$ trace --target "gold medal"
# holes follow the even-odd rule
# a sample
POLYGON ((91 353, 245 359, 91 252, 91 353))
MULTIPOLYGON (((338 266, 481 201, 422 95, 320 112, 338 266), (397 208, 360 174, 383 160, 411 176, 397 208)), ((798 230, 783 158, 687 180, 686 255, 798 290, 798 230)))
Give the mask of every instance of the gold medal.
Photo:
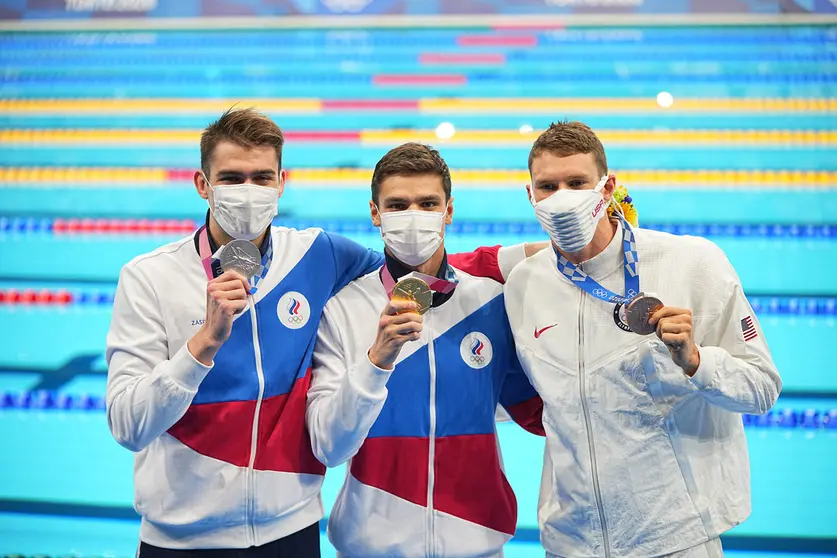
POLYGON ((410 277, 399 281, 393 288, 391 298, 395 300, 416 302, 417 308, 417 313, 422 315, 430 309, 433 298, 433 293, 428 284, 424 281, 414 277, 410 277))

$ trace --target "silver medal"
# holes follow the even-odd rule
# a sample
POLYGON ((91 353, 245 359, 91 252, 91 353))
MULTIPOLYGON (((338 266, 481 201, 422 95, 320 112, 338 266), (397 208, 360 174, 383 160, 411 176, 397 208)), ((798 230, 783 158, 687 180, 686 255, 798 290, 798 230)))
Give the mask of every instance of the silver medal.
POLYGON ((639 335, 647 335, 653 333, 657 328, 649 324, 649 320, 652 314, 665 305, 657 298, 641 293, 627 304, 625 311, 625 317, 630 330, 639 335))
POLYGON ((225 245, 220 254, 220 261, 221 267, 225 272, 233 270, 237 271, 249 279, 255 275, 261 267, 261 255, 259 250, 251 241, 240 239, 235 239, 225 245))

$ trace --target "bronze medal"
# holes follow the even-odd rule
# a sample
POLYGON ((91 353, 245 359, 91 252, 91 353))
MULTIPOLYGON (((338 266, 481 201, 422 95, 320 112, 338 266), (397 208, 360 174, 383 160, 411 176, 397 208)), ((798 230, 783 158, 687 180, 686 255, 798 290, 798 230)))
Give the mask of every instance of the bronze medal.
POLYGON ((652 326, 649 322, 651 315, 665 305, 657 298, 640 293, 628 303, 625 309, 625 314, 628 327, 635 333, 641 335, 647 335, 652 333, 656 330, 656 326, 652 326))

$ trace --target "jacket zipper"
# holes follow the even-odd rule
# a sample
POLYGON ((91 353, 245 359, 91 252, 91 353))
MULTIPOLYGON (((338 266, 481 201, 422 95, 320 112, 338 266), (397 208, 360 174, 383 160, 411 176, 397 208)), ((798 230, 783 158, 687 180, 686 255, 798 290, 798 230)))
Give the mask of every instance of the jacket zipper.
POLYGON ((579 362, 579 386, 582 409, 586 427, 586 431, 591 463, 591 472, 597 509, 600 518, 605 558, 611 558, 608 532, 603 507, 597 469, 596 455, 593 440, 593 436, 586 393, 585 380, 584 352, 583 347, 584 340, 583 329, 583 314, 585 293, 579 289, 580 300, 578 320, 579 348, 578 358, 579 362))
POLYGON ((431 327, 428 313, 424 323, 427 328, 430 377, 429 452, 428 475, 427 514, 427 523, 426 527, 427 539, 427 556, 431 557, 435 556, 435 522, 433 513, 434 507, 435 465, 436 391, 436 371, 435 352, 431 327))
POLYGON ((248 545, 256 545, 255 522, 256 507, 255 502, 255 493, 254 464, 256 457, 258 437, 258 429, 261 405, 264 393, 264 377, 258 333, 258 329, 255 305, 252 295, 248 295, 248 304, 250 311, 253 334, 253 340, 254 352, 259 388, 254 415, 251 438, 250 460, 245 474, 246 484, 246 520, 248 545))

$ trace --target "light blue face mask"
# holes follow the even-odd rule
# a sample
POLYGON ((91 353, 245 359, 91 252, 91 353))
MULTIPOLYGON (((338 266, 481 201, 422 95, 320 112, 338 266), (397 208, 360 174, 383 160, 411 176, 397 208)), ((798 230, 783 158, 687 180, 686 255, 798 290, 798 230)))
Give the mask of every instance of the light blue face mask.
POLYGON ((599 182, 593 189, 580 190, 572 190, 568 189, 558 190, 548 197, 534 204, 536 216, 549 237, 562 251, 570 253, 580 251, 592 241, 598 222, 607 212, 607 204, 604 200, 602 190, 608 179, 608 175, 604 175, 599 182))

